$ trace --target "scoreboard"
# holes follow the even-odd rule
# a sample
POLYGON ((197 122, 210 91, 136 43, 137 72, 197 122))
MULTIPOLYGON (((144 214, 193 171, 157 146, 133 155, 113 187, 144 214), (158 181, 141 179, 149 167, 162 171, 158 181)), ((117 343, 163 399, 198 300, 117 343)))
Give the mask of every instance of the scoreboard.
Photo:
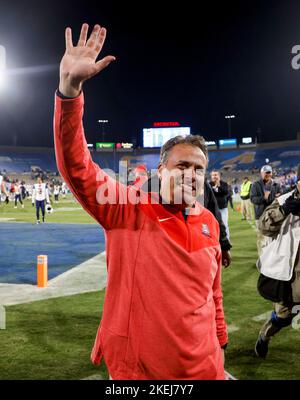
POLYGON ((179 135, 185 137, 190 134, 190 127, 161 127, 157 128, 143 128, 143 148, 150 148, 161 147, 165 142, 174 137, 179 135))

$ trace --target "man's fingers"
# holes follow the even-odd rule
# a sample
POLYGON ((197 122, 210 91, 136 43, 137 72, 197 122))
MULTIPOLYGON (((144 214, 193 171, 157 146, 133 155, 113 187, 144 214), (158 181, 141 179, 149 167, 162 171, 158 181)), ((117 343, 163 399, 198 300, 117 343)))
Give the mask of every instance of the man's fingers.
POLYGON ((223 251, 222 254, 222 265, 226 268, 230 266, 231 262, 231 256, 229 251, 223 251))
POLYGON ((96 73, 100 72, 102 70, 110 64, 111 62, 116 60, 117 59, 113 56, 107 56, 97 62, 95 65, 96 65, 96 73))
POLYGON ((106 30, 105 28, 101 28, 101 29, 95 43, 95 51, 96 51, 98 55, 103 46, 106 36, 106 30))
POLYGON ((101 29, 100 25, 96 24, 98 25, 95 25, 89 39, 88 40, 86 44, 88 47, 93 48, 94 48, 96 40, 98 36, 101 29))
POLYGON ((65 31, 65 38, 66 50, 71 49, 73 47, 72 36, 72 31, 70 27, 67 27, 65 31))
POLYGON ((85 46, 87 38, 87 36, 89 25, 86 23, 85 22, 82 26, 80 35, 77 46, 85 46))

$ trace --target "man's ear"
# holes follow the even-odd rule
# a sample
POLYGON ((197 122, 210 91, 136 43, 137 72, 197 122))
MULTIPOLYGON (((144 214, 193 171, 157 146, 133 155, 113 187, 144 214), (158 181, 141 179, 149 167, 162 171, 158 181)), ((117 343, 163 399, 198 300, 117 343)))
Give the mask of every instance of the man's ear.
POLYGON ((158 167, 157 168, 157 174, 159 179, 161 180, 161 176, 163 167, 162 163, 159 163, 158 167))

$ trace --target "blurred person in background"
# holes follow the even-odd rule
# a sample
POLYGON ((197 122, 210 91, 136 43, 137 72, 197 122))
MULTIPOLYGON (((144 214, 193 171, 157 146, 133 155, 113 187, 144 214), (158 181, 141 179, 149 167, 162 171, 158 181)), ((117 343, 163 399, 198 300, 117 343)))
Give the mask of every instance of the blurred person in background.
POLYGON ((232 184, 228 183, 228 193, 229 191, 228 198, 228 202, 233 212, 234 210, 235 212, 234 207, 233 200, 233 196, 234 192, 233 191, 232 184))
POLYGON ((62 182, 61 189, 61 193, 63 198, 66 198, 67 190, 67 186, 65 182, 62 182))
POLYGON ((261 273, 258 281, 258 291, 265 298, 273 302, 273 311, 269 320, 262 325, 255 347, 256 355, 262 358, 267 356, 269 344, 270 340, 283 328, 291 325, 293 319, 297 314, 300 308, 300 248, 299 244, 300 226, 300 180, 298 180, 296 189, 280 196, 274 200, 272 204, 267 207, 259 219, 258 227, 262 234, 270 240, 263 243, 261 255, 257 263, 257 265, 261 273))
POLYGON ((252 218, 252 209, 251 211, 252 205, 250 200, 250 196, 251 186, 252 184, 248 177, 244 177, 241 187, 240 195, 241 199, 241 211, 243 216, 242 220, 251 220, 252 218))
POLYGON ((60 187, 57 183, 56 185, 55 183, 53 191, 54 197, 54 202, 57 203, 58 203, 59 199, 60 187))
POLYGON ((269 165, 264 165, 261 169, 260 173, 261 177, 260 179, 252 184, 250 192, 250 199, 254 206, 255 219, 257 228, 257 247, 258 255, 262 254, 261 253, 261 249, 265 239, 261 232, 258 228, 258 221, 261 216, 268 205, 270 205, 274 200, 277 197, 281 194, 280 185, 272 179, 272 167, 269 165))
POLYGON ((37 184, 36 182, 33 186, 32 197, 32 206, 36 206, 36 219, 37 219, 36 223, 40 225, 40 209, 42 213, 42 221, 45 222, 45 203, 49 203, 50 202, 48 189, 46 185, 43 181, 42 177, 38 177, 37 180, 37 184))
POLYGON ((24 205, 22 199, 22 186, 17 179, 14 186, 15 188, 14 194, 15 196, 15 204, 14 208, 17 208, 18 201, 21 205, 23 209, 24 207, 24 205))
POLYGON ((26 197, 27 193, 26 188, 25 181, 21 181, 20 188, 22 200, 24 200, 26 197))
POLYGON ((10 184, 9 192, 11 197, 11 200, 14 200, 15 198, 15 183, 13 180, 10 184))
POLYGON ((211 180, 209 183, 214 193, 222 218, 222 220, 225 226, 226 230, 227 237, 230 241, 230 235, 228 221, 228 205, 229 187, 227 183, 225 181, 221 180, 220 172, 215 170, 214 169, 211 173, 211 180))
POLYGON ((6 186, 4 181, 3 174, 2 176, 0 172, 0 204, 2 200, 2 194, 6 195, 5 196, 5 200, 4 200, 6 204, 9 202, 9 195, 6 189, 6 186))

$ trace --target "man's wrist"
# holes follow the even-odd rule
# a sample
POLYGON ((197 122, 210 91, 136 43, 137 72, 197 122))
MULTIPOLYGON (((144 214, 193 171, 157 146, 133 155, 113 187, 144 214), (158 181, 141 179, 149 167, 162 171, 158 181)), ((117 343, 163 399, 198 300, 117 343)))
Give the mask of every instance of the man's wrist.
POLYGON ((61 93, 59 89, 57 89, 56 93, 58 97, 60 97, 62 99, 75 99, 76 97, 80 97, 78 96, 81 94, 81 90, 79 94, 79 95, 74 97, 70 97, 66 96, 62 93, 61 93))
POLYGON ((67 78, 61 78, 60 80, 59 87, 59 91, 64 97, 69 98, 75 98, 79 96, 81 92, 82 88, 82 84, 80 83, 77 84, 71 83, 69 79, 67 78))

